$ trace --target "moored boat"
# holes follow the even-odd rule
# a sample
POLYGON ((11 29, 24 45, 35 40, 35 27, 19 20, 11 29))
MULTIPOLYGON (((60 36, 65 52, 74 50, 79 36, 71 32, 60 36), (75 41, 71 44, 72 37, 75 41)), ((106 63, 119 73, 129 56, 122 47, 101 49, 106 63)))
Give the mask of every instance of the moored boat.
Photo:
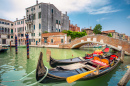
POLYGON ((80 79, 80 80, 84 80, 91 79, 98 77, 107 73, 114 69, 118 64, 120 61, 120 59, 116 57, 119 57, 120 56, 119 54, 114 56, 117 56, 112 60, 110 62, 110 58, 109 60, 105 60, 105 59, 110 57, 110 56, 105 58, 104 61, 102 58, 99 62, 99 59, 95 58, 94 60, 89 60, 91 61, 85 62, 77 63, 65 66, 57 66, 56 68, 52 68, 48 70, 48 74, 47 71, 47 70, 43 63, 42 55, 43 57, 43 55, 41 51, 37 66, 36 71, 36 79, 37 81, 41 80, 41 82, 39 83, 45 83, 54 82, 65 81, 67 77, 68 77, 79 74, 91 71, 92 70, 98 69, 99 70, 98 73, 94 73, 94 72, 85 76, 80 79), (101 67, 105 65, 106 67, 99 69, 98 67, 100 66, 101 67), (42 81, 41 79, 43 78, 46 73, 47 73, 47 75, 42 81))
POLYGON ((1 44, 0 47, 0 52, 5 52, 9 49, 5 46, 4 48, 1 44))
POLYGON ((78 57, 69 59, 57 60, 55 59, 50 56, 49 63, 51 67, 55 67, 61 65, 67 65, 79 62, 85 62, 90 60, 94 57, 92 56, 103 55, 101 54, 109 52, 109 48, 105 48, 102 52, 102 50, 97 50, 92 53, 93 54, 88 54, 83 57, 78 57))

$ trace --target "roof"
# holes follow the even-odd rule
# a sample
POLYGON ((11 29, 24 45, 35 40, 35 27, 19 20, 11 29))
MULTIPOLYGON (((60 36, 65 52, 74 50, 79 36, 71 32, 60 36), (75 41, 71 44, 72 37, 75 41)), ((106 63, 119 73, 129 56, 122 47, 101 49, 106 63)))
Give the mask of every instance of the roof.
POLYGON ((104 33, 115 33, 115 30, 109 30, 107 31, 101 31, 104 33))
POLYGON ((13 22, 9 20, 3 19, 0 18, 0 21, 3 21, 13 23, 13 22))

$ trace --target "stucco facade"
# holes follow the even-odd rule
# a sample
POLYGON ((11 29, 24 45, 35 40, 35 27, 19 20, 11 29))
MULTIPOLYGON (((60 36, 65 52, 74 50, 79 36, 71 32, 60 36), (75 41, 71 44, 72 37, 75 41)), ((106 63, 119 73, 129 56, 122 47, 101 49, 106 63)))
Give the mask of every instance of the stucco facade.
POLYGON ((13 26, 13 22, 8 20, 2 19, 0 17, 0 44, 5 45, 3 44, 8 45, 10 44, 10 40, 13 45, 14 43, 14 33, 13 35, 14 31, 13 26))

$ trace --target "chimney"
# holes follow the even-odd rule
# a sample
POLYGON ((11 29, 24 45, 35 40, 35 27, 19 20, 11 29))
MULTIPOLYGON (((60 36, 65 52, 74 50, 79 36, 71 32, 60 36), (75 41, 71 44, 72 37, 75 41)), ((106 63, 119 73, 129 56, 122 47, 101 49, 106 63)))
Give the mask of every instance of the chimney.
POLYGON ((92 29, 92 26, 90 26, 90 29, 92 29))
POLYGON ((25 20, 25 15, 24 18, 25 20))
POLYGON ((36 5, 38 5, 38 0, 36 0, 36 5))
POLYGON ((16 21, 18 21, 18 18, 16 18, 16 21))

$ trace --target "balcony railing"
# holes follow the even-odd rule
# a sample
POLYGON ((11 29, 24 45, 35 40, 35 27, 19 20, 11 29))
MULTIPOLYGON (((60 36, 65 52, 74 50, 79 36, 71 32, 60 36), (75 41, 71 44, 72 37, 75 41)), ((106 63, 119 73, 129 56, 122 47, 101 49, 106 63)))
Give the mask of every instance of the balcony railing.
POLYGON ((33 23, 33 21, 31 20, 25 20, 26 23, 33 23))
POLYGON ((0 32, 0 34, 6 34, 4 35, 8 34, 6 35, 12 35, 14 33, 8 32, 0 32))
POLYGON ((18 31, 18 33, 24 33, 24 31, 18 31))

